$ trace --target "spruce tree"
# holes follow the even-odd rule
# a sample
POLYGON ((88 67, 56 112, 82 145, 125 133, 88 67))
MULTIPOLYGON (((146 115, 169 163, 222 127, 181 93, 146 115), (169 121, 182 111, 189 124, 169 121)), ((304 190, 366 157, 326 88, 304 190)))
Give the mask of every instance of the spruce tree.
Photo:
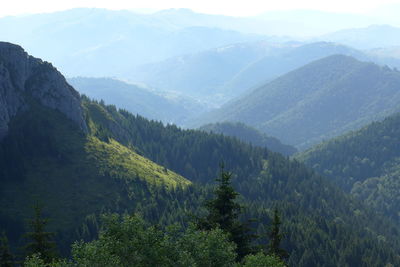
POLYGON ((1 238, 0 236, 0 267, 10 267, 14 266, 13 261, 13 257, 10 251, 10 250, 7 237, 3 231, 1 238))
POLYGON ((50 262, 55 256, 55 244, 52 240, 54 236, 54 233, 44 231, 48 222, 48 218, 43 218, 42 213, 42 207, 36 202, 33 207, 34 209, 34 217, 28 221, 29 226, 31 231, 26 233, 25 237, 26 236, 30 241, 25 247, 27 251, 28 256, 35 254, 40 254, 40 257, 46 262, 50 262))
POLYGON ((287 258, 289 256, 288 252, 280 247, 281 240, 283 239, 284 235, 280 232, 281 219, 277 208, 275 208, 271 227, 269 233, 269 244, 267 249, 267 253, 270 255, 274 255, 278 257, 283 260, 287 258))
POLYGON ((198 224, 199 228, 209 230, 218 227, 228 233, 232 242, 236 243, 238 258, 241 259, 248 254, 252 252, 251 242, 255 235, 250 234, 250 229, 247 223, 243 223, 238 220, 238 218, 241 213, 243 208, 236 200, 239 195, 234 189, 231 183, 232 173, 224 171, 223 165, 222 164, 220 175, 216 180, 218 182, 218 186, 214 192, 215 196, 214 198, 206 202, 205 206, 208 211, 208 215, 204 218, 198 219, 198 224))

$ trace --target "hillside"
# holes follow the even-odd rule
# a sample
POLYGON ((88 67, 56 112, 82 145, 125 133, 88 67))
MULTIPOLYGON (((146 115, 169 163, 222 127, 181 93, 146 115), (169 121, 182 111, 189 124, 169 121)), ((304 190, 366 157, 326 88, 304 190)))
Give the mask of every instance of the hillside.
POLYGON ((226 167, 234 172, 234 185, 243 196, 243 203, 247 206, 245 218, 257 218, 260 223, 256 223, 257 233, 262 234, 269 221, 267 214, 274 205, 278 206, 283 211, 284 223, 284 231, 288 233, 284 245, 292 255, 289 261, 290 266, 306 266, 331 263, 344 266, 350 262, 355 266, 365 264, 369 266, 378 266, 383 262, 387 262, 386 257, 394 260, 396 256, 390 250, 381 250, 382 243, 377 242, 378 235, 382 235, 389 240, 393 240, 391 234, 397 235, 397 228, 383 217, 375 214, 334 186, 324 178, 317 175, 296 161, 291 161, 284 157, 261 148, 251 147, 236 140, 219 135, 190 130, 182 130, 172 125, 165 127, 159 123, 150 122, 141 117, 135 116, 123 111, 116 111, 114 107, 105 107, 114 122, 103 120, 102 128, 109 129, 107 136, 113 136, 122 143, 132 142, 139 150, 141 154, 183 175, 198 185, 209 185, 218 171, 218 160, 223 159, 226 167), (366 247, 370 248, 374 256, 372 260, 359 251, 366 251, 366 247), (320 256, 307 254, 308 248, 321 251, 320 256), (365 228, 376 229, 371 232, 365 228), (332 240, 342 240, 337 242, 332 240))
POLYGON ((109 78, 91 78, 78 77, 68 79, 68 82, 78 91, 82 94, 99 101, 104 100, 109 104, 113 104, 134 114, 139 114, 150 119, 163 121, 165 123, 172 123, 180 125, 186 122, 191 118, 208 110, 204 105, 194 99, 188 98, 178 95, 174 96, 173 94, 166 92, 162 95, 144 87, 138 85, 130 84, 117 80, 109 78))
POLYGON ((283 144, 276 138, 268 136, 253 128, 242 123, 230 123, 227 122, 223 123, 208 124, 200 127, 199 130, 235 137, 243 141, 251 144, 257 146, 265 147, 272 151, 280 153, 284 155, 289 156, 297 152, 297 149, 291 146, 283 144))
POLYGON ((193 54, 172 58, 159 62, 140 66, 132 70, 126 77, 131 80, 144 83, 167 90, 175 90, 187 95, 191 95, 201 99, 215 102, 220 105, 225 102, 246 92, 251 88, 262 84, 277 77, 318 59, 335 54, 342 54, 352 56, 362 60, 368 57, 361 52, 346 46, 323 42, 307 44, 295 43, 274 43, 266 41, 258 41, 229 45, 193 54))
POLYGON ((74 234, 88 215, 98 213, 105 209, 115 210, 128 208, 134 210, 143 201, 143 197, 156 198, 157 191, 151 190, 152 187, 164 187, 174 190, 178 187, 185 187, 191 184, 187 179, 139 155, 133 147, 124 146, 113 139, 105 139, 101 137, 101 129, 95 118, 102 109, 94 110, 87 106, 82 106, 79 95, 50 64, 29 56, 19 47, 8 43, 0 43, 0 64, 2 71, 0 90, 0 98, 2 102, 0 117, 4 126, 0 146, 0 164, 1 190, 0 227, 8 232, 14 245, 23 240, 20 235, 25 227, 25 220, 31 215, 31 204, 37 200, 46 207, 46 212, 52 217, 51 230, 61 232, 61 243, 70 242, 79 237, 74 234))
POLYGON ((396 114, 380 122, 376 122, 369 125, 358 131, 352 132, 335 139, 328 141, 309 150, 299 155, 298 158, 317 171, 329 177, 337 184, 347 191, 351 193, 379 211, 394 218, 399 221, 400 194, 398 176, 400 168, 399 161, 400 153, 399 151, 400 115, 396 114))
POLYGON ((232 121, 239 121, 247 124, 278 138, 283 142, 303 149, 323 140, 339 135, 347 131, 358 128, 374 120, 380 119, 399 110, 400 96, 400 73, 387 67, 381 67, 372 63, 361 62, 347 56, 335 55, 311 63, 278 78, 225 105, 219 109, 211 112, 197 120, 198 125, 211 122, 232 121))
POLYGON ((380 266, 384 264, 400 265, 399 255, 400 247, 398 226, 371 211, 325 179, 299 163, 267 149, 248 145, 233 138, 192 130, 183 130, 173 125, 165 125, 83 97, 75 105, 83 117, 84 127, 81 120, 74 120, 61 108, 70 97, 79 97, 71 86, 65 97, 56 97, 58 107, 45 106, 42 99, 51 100, 64 90, 65 80, 50 64, 34 73, 35 64, 27 64, 41 61, 26 55, 21 48, 10 44, 1 44, 0 49, 0 64, 7 75, 3 76, 0 92, 9 92, 0 95, 6 106, 6 110, 13 110, 13 91, 26 105, 7 119, 8 128, 0 144, 1 185, 0 190, 0 227, 4 229, 14 245, 23 243, 21 235, 26 229, 25 222, 31 215, 29 204, 38 199, 44 206, 47 217, 51 218, 50 230, 57 233, 58 243, 65 249, 74 240, 94 238, 99 228, 97 214, 108 211, 123 213, 140 212, 146 220, 164 226, 175 222, 183 225, 187 224, 187 214, 201 212, 199 206, 209 197, 221 160, 234 174, 234 186, 242 195, 241 200, 247 207, 242 219, 257 218, 254 227, 258 234, 266 236, 265 230, 270 224, 269 214, 274 207, 280 207, 283 219, 283 230, 287 233, 283 245, 291 255, 288 261, 290 266, 380 266), (29 91, 24 77, 29 77, 32 72, 38 77, 36 90, 29 91), (14 54, 4 53, 3 49, 14 49, 19 55, 20 66, 14 54), (16 88, 13 84, 21 84, 22 88, 16 88), (48 89, 44 95, 39 93, 44 89, 48 89), (23 72, 28 76, 17 76, 23 72), (315 255, 308 251, 319 251, 315 255))

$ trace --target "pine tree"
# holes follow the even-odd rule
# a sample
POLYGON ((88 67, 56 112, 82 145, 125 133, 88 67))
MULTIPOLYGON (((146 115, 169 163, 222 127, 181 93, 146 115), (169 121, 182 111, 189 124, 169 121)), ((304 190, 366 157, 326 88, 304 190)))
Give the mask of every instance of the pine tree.
POLYGON ((31 240, 25 247, 29 256, 35 254, 40 254, 40 257, 46 262, 50 262, 55 256, 55 244, 52 240, 54 236, 54 233, 44 231, 48 222, 48 219, 42 217, 42 207, 36 202, 34 206, 34 218, 28 221, 31 231, 31 232, 26 233, 26 237, 31 240))
POLYGON ((283 239, 284 235, 280 232, 281 219, 277 208, 275 208, 272 223, 271 228, 269 232, 269 237, 270 241, 268 247, 267 252, 269 255, 273 255, 277 256, 283 260, 289 256, 288 252, 280 247, 281 240, 283 239))
POLYGON ((216 197, 206 202, 205 206, 208 211, 208 215, 204 218, 198 219, 198 224, 199 228, 209 230, 218 227, 230 234, 230 238, 237 246, 237 250, 238 258, 240 259, 252 252, 251 242, 255 235, 250 234, 250 229, 247 223, 241 223, 238 219, 243 207, 235 201, 239 195, 234 189, 231 183, 232 173, 225 172, 222 165, 220 175, 216 180, 219 184, 214 193, 216 197))
POLYGON ((1 238, 0 239, 0 267, 11 267, 14 265, 13 262, 13 257, 10 251, 7 237, 3 231, 1 238))

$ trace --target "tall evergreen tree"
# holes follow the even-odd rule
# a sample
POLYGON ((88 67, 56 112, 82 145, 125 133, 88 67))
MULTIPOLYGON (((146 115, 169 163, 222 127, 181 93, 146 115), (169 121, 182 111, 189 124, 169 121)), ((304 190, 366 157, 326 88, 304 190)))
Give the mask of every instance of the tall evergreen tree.
POLYGON ((232 173, 225 171, 222 165, 220 175, 216 180, 219 184, 214 193, 216 197, 206 202, 205 206, 208 211, 208 215, 204 218, 199 219, 198 224, 200 228, 208 230, 218 227, 230 234, 230 238, 237 246, 237 250, 238 258, 240 259, 252 252, 251 242, 254 237, 250 232, 250 229, 247 223, 243 223, 238 220, 238 218, 243 208, 236 200, 239 195, 234 189, 231 183, 232 173))
POLYGON ((267 249, 267 253, 270 255, 274 255, 282 259, 282 260, 288 258, 289 256, 288 252, 280 247, 281 240, 283 239, 284 235, 280 230, 280 226, 282 222, 277 208, 275 208, 272 223, 271 228, 269 232, 269 244, 267 249))
POLYGON ((8 239, 4 232, 3 232, 1 237, 0 238, 0 267, 11 267, 14 265, 13 262, 13 255, 11 254, 8 242, 8 239))
POLYGON ((34 217, 28 221, 31 232, 27 232, 26 237, 31 240, 25 247, 29 256, 35 254, 40 254, 40 256, 45 262, 49 262, 56 256, 55 249, 55 244, 52 240, 54 236, 54 233, 45 231, 46 226, 48 222, 48 218, 43 218, 42 213, 42 208, 37 201, 33 206, 34 210, 34 217))

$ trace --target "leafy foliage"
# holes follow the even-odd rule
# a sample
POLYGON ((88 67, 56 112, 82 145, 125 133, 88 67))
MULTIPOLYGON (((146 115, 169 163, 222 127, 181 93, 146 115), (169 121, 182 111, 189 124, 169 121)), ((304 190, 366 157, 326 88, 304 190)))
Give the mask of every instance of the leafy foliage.
POLYGON ((214 267, 232 266, 235 258, 235 245, 228 241, 228 237, 223 231, 216 229, 209 231, 200 231, 190 227, 183 232, 175 227, 169 227, 165 233, 155 226, 146 226, 143 220, 136 216, 124 216, 121 222, 116 214, 105 218, 106 221, 104 230, 100 234, 99 239, 88 243, 78 243, 73 246, 73 260, 80 266, 141 266, 145 267, 150 266, 216 266, 214 267))

